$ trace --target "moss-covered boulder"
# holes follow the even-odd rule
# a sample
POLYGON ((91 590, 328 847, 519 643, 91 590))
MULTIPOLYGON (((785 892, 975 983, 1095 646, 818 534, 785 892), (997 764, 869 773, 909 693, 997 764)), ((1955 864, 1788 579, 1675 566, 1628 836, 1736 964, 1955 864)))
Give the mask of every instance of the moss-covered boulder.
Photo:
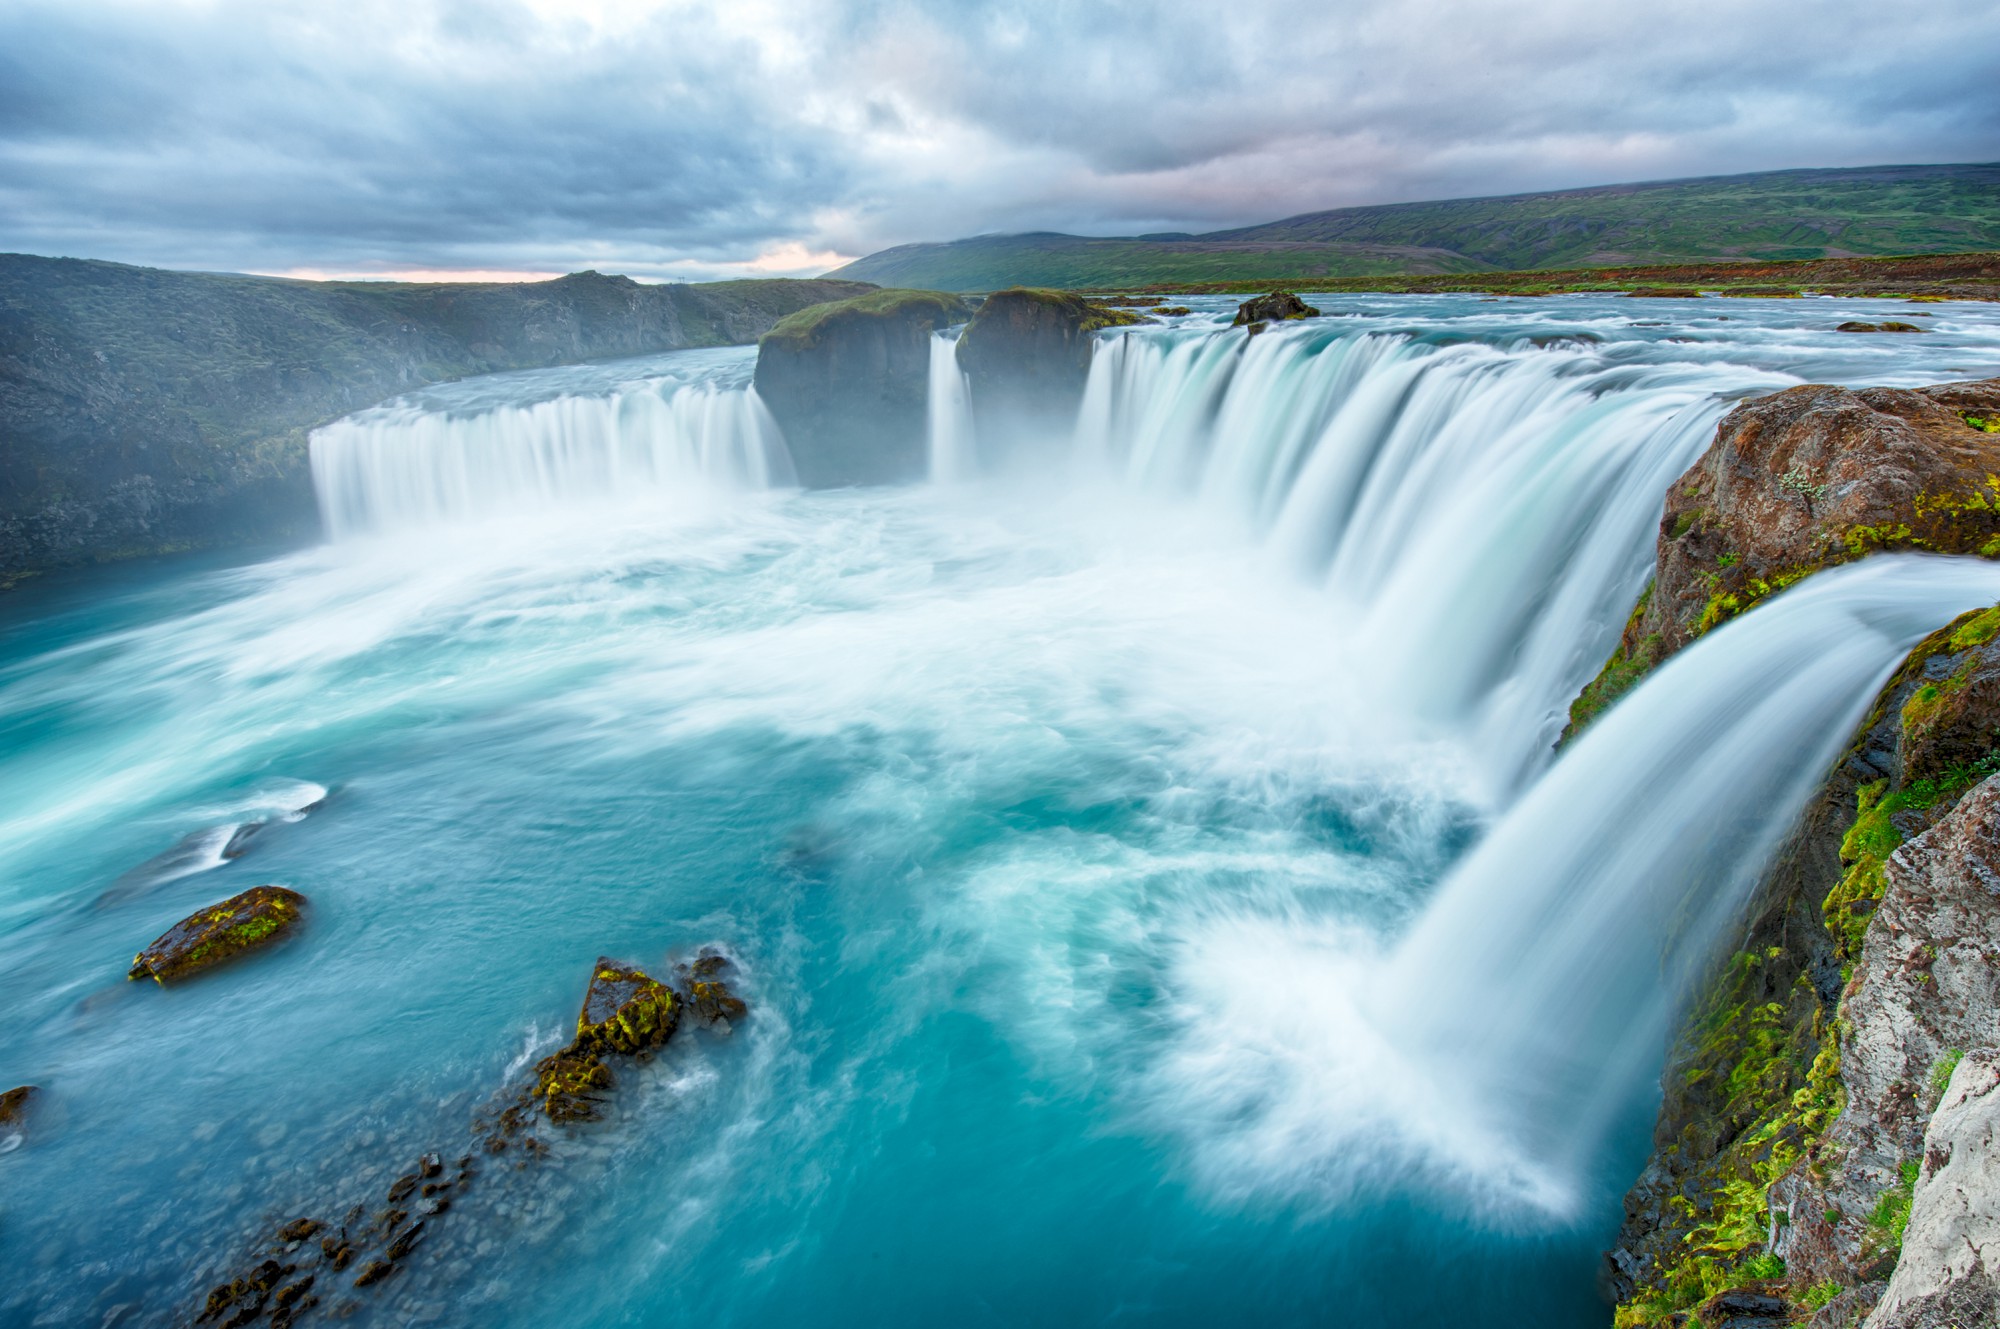
POLYGON ((639 1054, 665 1044, 678 1026, 679 1003, 673 991, 638 969, 599 957, 578 1020, 574 1048, 601 1053, 639 1054))
POLYGON ((614 1085, 614 1078, 604 1059, 612 1055, 644 1056, 668 1042, 681 1019, 682 997, 641 970, 600 957, 595 965, 571 1045, 541 1060, 534 1069, 535 1081, 526 1094, 536 1108, 557 1123, 594 1120, 604 1093, 614 1085))
POLYGON ((1568 735, 1580 729, 1654 666, 1700 635, 1820 569, 1888 549, 2000 556, 2000 440, 1982 422, 2000 415, 2000 378, 1917 389, 1800 386, 1738 407, 1722 421, 1712 446, 1669 490, 1657 547, 1655 582, 1626 627, 1613 658, 1572 708, 1568 735))
POLYGON ((282 887, 261 885, 191 914, 137 954, 127 977, 134 979, 152 978, 163 985, 179 981, 249 951, 272 943, 294 930, 302 918, 307 901, 303 895, 282 887))
POLYGON ((957 362, 967 376, 977 433, 984 451, 1000 456, 1023 442, 1038 444, 1069 436, 1082 401, 1098 331, 1147 321, 1129 310, 1100 305, 1070 291, 1017 287, 993 293, 981 305, 958 342, 957 362))
POLYGON ((927 396, 931 338, 936 331, 971 317, 971 308, 955 295, 932 291, 886 289, 810 307, 783 318, 761 338, 754 380, 758 392, 785 436, 800 482, 809 487, 905 482, 922 478, 926 469, 927 396))
POLYGON ((692 964, 680 966, 677 972, 677 981, 686 995, 686 1004, 699 1018, 712 1024, 742 1019, 747 1013, 747 1004, 732 993, 724 977, 735 966, 728 957, 714 950, 704 949, 692 964))
POLYGON ((1231 326, 1250 326, 1254 330, 1256 325, 1317 317, 1321 313, 1318 309, 1306 304, 1297 294, 1287 291, 1273 291, 1242 302, 1231 326))

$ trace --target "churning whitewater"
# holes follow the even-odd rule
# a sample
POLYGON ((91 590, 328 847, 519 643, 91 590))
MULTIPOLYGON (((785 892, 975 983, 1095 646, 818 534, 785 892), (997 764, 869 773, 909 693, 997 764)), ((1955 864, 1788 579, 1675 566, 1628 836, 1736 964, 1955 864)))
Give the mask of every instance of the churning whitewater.
POLYGON ((328 544, 258 564, 125 570, 114 588, 29 587, 0 650, 0 965, 23 996, 0 1055, 63 1073, 64 1130, 3 1160, 0 1315, 79 1324, 185 1306, 276 1217, 379 1193, 398 1165, 455 1136, 512 1073, 561 1044, 579 976, 600 953, 658 966, 707 944, 735 955, 753 1014, 726 1037, 680 1038, 626 1080, 603 1128, 553 1137, 544 1167, 474 1191, 355 1323, 793 1323, 802 1307, 840 1323, 1091 1321, 1416 1323, 1599 1324, 1594 1267, 1639 1154, 1674 990, 1908 646, 1962 610, 2000 600, 2000 568, 1890 557, 1819 575, 1681 652, 1557 759, 1566 706, 1605 658, 1646 579, 1665 489, 1701 452, 1730 403, 1798 381, 1938 382, 2000 349, 2000 320, 1950 309, 1930 337, 1861 344, 1823 331, 1867 302, 1396 299, 1247 338, 1212 300, 1170 323, 1103 336, 1074 435, 1017 451, 979 439, 949 333, 932 349, 929 485, 805 493, 749 380, 753 351, 702 352, 465 381, 357 414, 311 440, 328 544), (310 933, 222 983, 143 992, 111 964, 197 905, 265 881, 311 894, 310 933), (1773 815, 1720 840, 1689 834, 1746 805, 1773 815), (58 1197, 31 1231, 13 1207, 22 1194, 58 1197), (146 1151, 93 1149, 110 1134, 153 1142, 146 1151))

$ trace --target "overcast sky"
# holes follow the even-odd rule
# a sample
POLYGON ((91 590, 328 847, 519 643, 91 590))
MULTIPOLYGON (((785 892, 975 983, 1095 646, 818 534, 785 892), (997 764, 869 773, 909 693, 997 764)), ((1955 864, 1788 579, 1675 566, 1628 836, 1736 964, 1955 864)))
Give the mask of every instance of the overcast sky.
POLYGON ((165 265, 305 274, 554 273, 589 267, 654 279, 813 272, 892 244, 993 231, 1056 229, 1096 234, 1215 229, 1327 207, 1775 168, 2000 159, 2000 4, 1985 0, 1260 0, 989 0, 920 4, 890 0, 0 0, 0 249, 165 265))

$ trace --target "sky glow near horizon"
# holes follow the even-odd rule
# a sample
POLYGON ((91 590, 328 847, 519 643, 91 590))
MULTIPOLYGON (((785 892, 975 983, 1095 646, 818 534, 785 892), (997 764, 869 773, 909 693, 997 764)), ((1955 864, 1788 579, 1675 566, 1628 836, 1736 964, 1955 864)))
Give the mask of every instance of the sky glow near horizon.
POLYGON ((1044 228, 1096 235, 1216 229, 1331 207, 1792 167, 1991 160, 2000 157, 2000 98, 1990 74, 2000 47, 2000 7, 1965 0, 1890 10, 1863 0, 1668 0, 1644 8, 1581 0, 1239 0, 1237 4, 851 0, 359 0, 339 7, 288 0, 15 0, 0 11, 0 249, 304 276, 529 277, 593 267, 655 280, 810 274, 895 243, 1044 228))

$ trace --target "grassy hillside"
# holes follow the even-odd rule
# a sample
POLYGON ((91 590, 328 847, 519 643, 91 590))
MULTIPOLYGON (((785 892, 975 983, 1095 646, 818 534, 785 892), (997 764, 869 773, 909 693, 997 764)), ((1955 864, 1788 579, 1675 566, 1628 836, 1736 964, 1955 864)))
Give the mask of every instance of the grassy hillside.
POLYGON ((1490 198, 1338 209, 1255 226, 1200 235, 1095 238, 1039 233, 901 246, 859 260, 829 276, 946 290, 988 290, 1016 284, 1085 288, 1242 282, 1304 282, 1334 278, 1750 260, 1792 260, 2000 249, 2000 164, 1783 171, 1490 198))
MULTIPOLYGON (((1762 262, 1742 260, 1680 265, 1648 265, 1547 270, 1329 278, 1301 284, 1300 289, 1323 293, 1474 293, 1527 296, 1585 292, 1691 296, 1702 294, 1778 298, 1808 294, 1903 298, 2000 300, 2000 252, 1762 262)), ((1163 294, 1247 294, 1271 289, 1265 280, 1106 286, 1103 291, 1144 291, 1163 294)))
POLYGON ((590 272, 536 284, 415 284, 303 281, 151 269, 91 261, 0 254, 0 587, 26 572, 94 559, 311 533, 317 524, 307 466, 306 434, 314 426, 417 386, 473 374, 754 340, 788 313, 870 289, 852 282, 775 280, 656 286, 590 272))

